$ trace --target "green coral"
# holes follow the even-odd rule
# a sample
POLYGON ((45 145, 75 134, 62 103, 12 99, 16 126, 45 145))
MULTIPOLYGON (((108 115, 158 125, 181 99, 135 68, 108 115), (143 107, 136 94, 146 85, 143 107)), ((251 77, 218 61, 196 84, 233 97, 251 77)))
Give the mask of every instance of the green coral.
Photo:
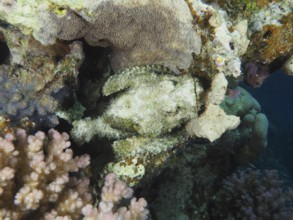
POLYGON ((245 116, 249 111, 260 112, 261 108, 259 104, 247 91, 240 87, 235 88, 239 93, 236 97, 232 97, 226 96, 224 101, 220 104, 220 107, 229 115, 233 115, 241 117, 245 116))
POLYGON ((239 15, 243 18, 248 18, 255 13, 256 13, 266 6, 270 3, 273 2, 277 2, 281 0, 274 1, 270 0, 222 0, 209 0, 206 2, 212 3, 216 3, 222 8, 226 10, 229 16, 233 18, 235 18, 239 17, 239 15), (241 13, 238 12, 242 11, 241 12, 241 13))
POLYGON ((218 144, 221 146, 226 146, 227 149, 230 148, 235 150, 234 155, 236 155, 237 163, 241 164, 245 164, 252 161, 256 160, 259 156, 262 150, 266 147, 267 143, 268 121, 267 117, 264 114, 260 113, 261 109, 259 104, 247 91, 238 86, 236 90, 240 93, 235 97, 231 97, 227 96, 221 105, 220 105, 224 110, 227 114, 231 114, 239 116, 241 119, 241 124, 234 130, 227 133, 224 137, 219 140, 218 144), (234 147, 240 145, 238 144, 241 143, 241 147, 234 147))

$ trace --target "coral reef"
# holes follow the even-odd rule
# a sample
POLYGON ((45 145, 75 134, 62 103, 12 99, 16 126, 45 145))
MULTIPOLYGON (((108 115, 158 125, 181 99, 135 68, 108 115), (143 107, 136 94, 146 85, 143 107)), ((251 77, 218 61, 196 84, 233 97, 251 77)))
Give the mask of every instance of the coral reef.
MULTIPOLYGON (((214 219, 210 207, 216 194, 219 189, 219 181, 224 177, 231 174, 239 165, 245 166, 256 161, 263 151, 266 146, 267 142, 268 120, 264 114, 259 113, 260 107, 257 101, 246 91, 239 87, 230 91, 221 105, 229 116, 232 112, 241 119, 240 125, 236 128, 226 132, 218 139, 210 143, 206 142, 201 139, 195 138, 189 139, 184 149, 179 149, 179 153, 171 155, 166 162, 165 168, 160 176, 146 191, 154 190, 159 194, 155 196, 154 201, 149 203, 151 209, 155 210, 156 215, 163 219, 214 219), (177 203, 173 203, 174 199, 177 203), (223 107, 227 105, 230 107, 223 107)), ((220 199, 216 202, 222 203, 220 199)), ((221 208, 217 211, 221 212, 221 208)))
POLYGON ((250 43, 244 56, 247 61, 255 61, 264 64, 269 64, 281 57, 287 57, 291 55, 293 49, 292 22, 292 2, 288 0, 283 1, 259 0, 256 1, 248 0, 243 1, 235 0, 224 1, 220 0, 208 0, 207 2, 217 4, 232 18, 231 22, 238 22, 244 19, 248 22, 248 36, 250 43))
POLYGON ((212 211, 211 211, 213 218, 220 219, 240 218, 243 219, 266 219, 270 218, 275 219, 290 219, 293 215, 293 209, 292 202, 293 190, 283 188, 283 184, 276 170, 266 170, 262 171, 258 170, 247 169, 247 170, 238 171, 225 179, 223 183, 223 188, 217 196, 216 201, 222 201, 218 203, 215 201, 216 208, 212 211))
POLYGON ((239 15, 240 14, 236 12, 242 11, 241 16, 245 17, 246 19, 258 12, 265 6, 267 6, 272 2, 279 2, 281 1, 267 0, 243 0, 245 1, 237 0, 230 0, 226 1, 220 0, 207 0, 208 3, 216 3, 228 13, 232 18, 236 19, 239 15))
POLYGON ((98 208, 93 207, 92 205, 88 205, 83 208, 82 212, 86 219, 101 220, 106 220, 104 219, 113 220, 119 219, 128 220, 144 220, 148 219, 149 211, 146 209, 147 203, 144 198, 137 199, 132 197, 133 192, 131 188, 127 187, 126 183, 116 179, 118 178, 116 176, 114 173, 110 173, 105 177, 105 181, 104 185, 102 189, 101 200, 99 203, 98 208), (128 208, 126 207, 121 207, 117 208, 117 204, 124 198, 127 199, 131 198, 130 204, 128 208))
POLYGON ((240 121, 238 117, 233 115, 229 116, 225 114, 225 113, 222 109, 215 105, 209 104, 211 105, 208 105, 205 111, 199 118, 189 121, 186 126, 186 130, 189 135, 199 137, 206 138, 212 142, 219 138, 225 131, 234 129, 235 128, 240 124, 240 121))
POLYGON ((15 28, 8 29, 2 29, 5 38, 10 51, 10 65, 0 65, 0 81, 2 86, 0 90, 0 115, 8 116, 13 123, 19 123, 22 119, 27 118, 31 120, 38 125, 53 126, 58 124, 58 119, 54 113, 60 106, 65 97, 70 96, 70 86, 76 85, 77 70, 83 59, 82 47, 80 43, 75 42, 70 45, 60 43, 53 46, 46 47, 30 37, 22 34, 15 28))
POLYGON ((212 141, 218 138, 227 130, 236 128, 239 124, 239 120, 237 116, 229 116, 221 109, 219 105, 224 97, 227 83, 224 75, 219 73, 213 78, 212 87, 205 95, 199 80, 189 74, 177 75, 165 67, 154 65, 130 68, 110 76, 103 88, 104 95, 113 97, 107 108, 99 118, 78 120, 73 122, 74 127, 71 132, 73 138, 77 141, 81 143, 88 141, 96 134, 101 137, 106 137, 119 140, 113 143, 113 148, 117 164, 112 163, 107 167, 106 172, 114 172, 121 178, 131 184, 137 182, 137 177, 142 178, 145 170, 152 170, 151 174, 157 168, 149 168, 155 164, 159 167, 170 152, 175 146, 179 147, 188 139, 187 135, 206 138, 212 141), (204 111, 198 117, 198 113, 204 104, 203 100, 212 104, 206 104, 204 111), (142 162, 143 166, 132 162, 137 160, 142 162), (200 129, 199 124, 206 124, 204 128, 210 129, 200 129), (215 120, 220 121, 219 126, 214 126, 215 120), (129 166, 121 165, 130 163, 129 166), (214 97, 212 94, 218 94, 214 97))
POLYGON ((89 184, 89 179, 85 177, 78 178, 80 171, 88 166, 90 162, 89 156, 85 154, 80 156, 73 157, 73 151, 69 149, 70 143, 68 134, 64 133, 60 134, 58 131, 51 129, 48 133, 48 137, 42 132, 38 132, 34 135, 27 135, 24 130, 19 129, 15 135, 11 134, 6 134, 5 138, 0 138, 0 172, 1 176, 0 183, 0 217, 4 219, 26 219, 30 218, 39 219, 56 219, 60 218, 75 219, 81 219, 83 214, 88 219, 116 219, 118 218, 140 220, 147 219, 149 212, 146 208, 147 202, 142 198, 138 199, 132 198, 133 190, 127 186, 125 182, 118 180, 113 173, 106 175, 105 179, 105 183, 102 189, 101 198, 98 209, 92 205, 92 196, 89 184), (116 206, 122 198, 131 199, 129 207, 120 207, 116 212, 116 206), (69 175, 69 173, 75 173, 75 176, 69 175))
POLYGON ((222 74, 236 78, 241 75, 241 62, 240 58, 246 51, 249 44, 248 33, 248 22, 244 18, 234 25, 223 10, 215 8, 200 1, 191 0, 193 1, 188 1, 193 13, 193 16, 196 22, 194 22, 194 27, 199 33, 203 39, 203 43, 201 52, 198 56, 194 56, 194 61, 195 61, 191 67, 193 74, 200 77, 209 78, 217 74, 222 74))
POLYGON ((288 1, 281 1, 276 3, 272 3, 268 6, 264 8, 250 18, 250 33, 251 45, 248 49, 245 55, 245 59, 252 59, 255 61, 265 64, 269 64, 274 61, 281 57, 286 57, 291 56, 293 49, 293 34, 292 36, 293 28, 292 20, 293 16, 292 7, 292 2, 288 1))
POLYGON ((89 165, 90 159, 88 155, 77 156, 73 158, 73 151, 67 147, 70 147, 69 136, 65 133, 60 133, 53 129, 48 132, 48 140, 44 132, 38 132, 34 135, 28 136, 24 130, 18 130, 15 135, 9 134, 0 139, 0 171, 1 175, 0 188, 0 216, 4 219, 23 219, 28 217, 50 219, 50 215, 59 216, 67 216, 73 219, 80 219, 81 215, 80 209, 87 204, 91 203, 92 199, 89 188, 89 180, 85 177, 79 179, 69 176, 69 172, 77 172, 89 165))
POLYGON ((186 69, 190 66, 192 59, 192 53, 198 54, 200 52, 201 42, 200 38, 192 27, 192 17, 184 1, 174 1, 170 0, 158 2, 151 1, 147 2, 130 0, 121 2, 117 2, 112 0, 95 2, 85 1, 66 2, 46 0, 37 2, 25 1, 16 1, 9 5, 1 4, 0 6, 1 18, 12 24, 20 26, 25 33, 31 33, 38 40, 44 44, 51 44, 55 42, 56 38, 66 40, 71 40, 84 37, 89 44, 95 46, 110 46, 112 50, 111 60, 112 66, 115 70, 122 69, 139 65, 152 64, 162 64, 177 72, 180 69, 186 69), (22 10, 25 5, 28 10, 22 10))
POLYGON ((65 0, 0 0, 0 132, 5 137, 0 139, 0 214, 6 219, 81 219, 83 214, 86 219, 146 219, 150 216, 145 199, 132 198, 133 192, 128 186, 137 186, 139 197, 147 194, 155 219, 201 219, 274 218, 285 219, 292 216, 291 207, 286 204, 289 200, 282 190, 278 175, 272 171, 242 171, 227 178, 224 185, 219 184, 240 166, 255 162, 267 145, 268 119, 261 111, 260 104, 245 90, 237 85, 243 80, 252 87, 260 87, 265 79, 275 70, 282 68, 292 76, 293 14, 292 0, 242 0, 164 0, 160 1, 128 0, 103 0, 98 1, 84 0, 69 1, 65 0), (92 160, 92 173, 80 170, 90 164, 88 155, 73 157, 68 134, 50 130, 47 138, 43 131, 30 136, 19 128, 45 130, 58 125, 58 128, 70 133, 77 147, 77 156, 90 152, 92 160), (105 178, 101 196, 91 197, 90 191, 99 192, 101 187, 99 180, 105 178), (91 175, 91 185, 85 176, 91 175), (252 203, 264 201, 263 206, 252 203))
POLYGON ((264 114, 260 113, 261 109, 259 104, 247 91, 240 87, 235 88, 237 89, 233 89, 238 91, 238 96, 230 98, 232 97, 227 96, 221 106, 226 112, 228 114, 236 115, 240 117, 241 123, 237 128, 224 134, 217 144, 221 146, 226 146, 227 149, 231 149, 233 153, 237 158, 237 164, 245 164, 251 161, 256 160, 267 145, 268 119, 264 114))

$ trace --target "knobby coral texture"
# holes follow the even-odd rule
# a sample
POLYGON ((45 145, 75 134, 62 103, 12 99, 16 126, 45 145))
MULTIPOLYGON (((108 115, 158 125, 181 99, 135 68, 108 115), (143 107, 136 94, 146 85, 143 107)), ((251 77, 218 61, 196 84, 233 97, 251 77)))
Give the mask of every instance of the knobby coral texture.
POLYGON ((104 185, 102 189, 101 200, 97 208, 92 205, 88 205, 83 208, 82 212, 86 219, 93 220, 116 220, 120 219, 125 220, 144 220, 148 219, 149 213, 148 209, 146 208, 147 204, 146 200, 143 198, 135 199, 137 198, 132 198, 133 193, 132 189, 128 187, 126 183, 117 179, 116 175, 113 173, 109 173, 111 174, 106 175, 104 185), (119 207, 119 203, 123 199, 131 199, 129 207, 119 207))
POLYGON ((9 134, 0 139, 0 171, 1 175, 0 184, 0 215, 2 219, 23 219, 32 218, 36 219, 47 218, 52 215, 56 216, 68 216, 73 219, 79 219, 81 208, 92 201, 89 186, 89 179, 85 177, 77 178, 80 171, 88 166, 90 162, 89 155, 84 155, 73 157, 73 151, 69 148, 70 144, 68 134, 51 129, 47 136, 42 132, 38 132, 34 135, 27 135, 24 130, 18 130, 15 135, 9 134), (69 173, 76 173, 76 177, 70 176, 69 173))
MULTIPOLYGON (((133 192, 128 186, 138 185, 144 195, 152 196, 155 190, 149 189, 148 183, 161 187, 159 179, 162 172, 169 172, 168 167, 175 167, 183 161, 194 157, 183 154, 191 146, 197 150, 201 163, 185 163, 190 173, 197 171, 198 182, 185 184, 203 189, 202 195, 210 195, 214 199, 215 188, 205 186, 216 186, 215 182, 232 173, 239 166, 254 162, 266 148, 269 123, 258 102, 244 89, 238 86, 242 78, 251 87, 259 87, 275 68, 283 68, 287 73, 292 74, 293 26, 292 20, 293 8, 292 0, 226 0, 73 0, 0 0, 0 50, 0 87, 0 133, 5 135, 0 141, 0 218, 13 219, 78 219, 82 218, 104 220, 123 219, 132 220, 147 219, 149 215, 146 200, 133 198, 133 192), (75 156, 70 148, 69 135, 51 129, 47 135, 41 131, 29 136, 24 130, 16 130, 21 127, 45 131, 54 127, 70 133, 77 146, 75 156), (93 188, 98 192, 102 189, 97 177, 106 177, 99 200, 99 193, 93 197, 90 193, 93 188), (88 169, 89 157, 83 152, 89 152, 94 164, 88 169), (224 168, 214 169, 217 165, 225 162, 224 168)), ((236 219, 243 215, 248 219, 285 217, 291 214, 277 175, 269 171, 261 172, 247 171, 238 173, 227 179, 223 187, 228 198, 236 203, 228 203, 223 195, 217 205, 226 203, 230 207, 228 219, 236 219), (253 183, 253 188, 246 188, 249 181, 253 183), (264 202, 264 207, 252 202, 264 202), (277 203, 271 202, 273 197, 277 203)), ((188 196, 181 197, 178 216, 192 216, 200 207, 205 210, 200 194, 197 205, 186 205, 188 196)), ((151 198, 150 201, 165 201, 151 198)))
POLYGON ((44 46, 30 36, 22 34, 17 28, 10 28, 2 30, 9 49, 10 64, 6 64, 0 65, 0 82, 2 86, 0 90, 0 114, 10 117, 11 122, 17 124, 25 118, 33 121, 37 126, 54 126, 58 124, 58 119, 54 112, 61 106, 62 101, 69 96, 73 86, 76 85, 77 70, 83 59, 82 43, 76 42, 71 44, 58 42, 54 45, 48 46, 44 46))
POLYGON ((89 184, 89 179, 82 174, 82 169, 86 168, 90 162, 89 156, 85 154, 80 156, 73 157, 73 151, 69 148, 70 144, 68 134, 51 129, 47 136, 42 132, 38 132, 34 135, 27 135, 24 130, 18 130, 15 135, 7 134, 4 138, 0 138, 0 218, 13 220, 22 219, 44 219, 48 220, 59 219, 82 219, 83 214, 88 219, 96 220, 117 219, 141 220, 146 219, 149 213, 146 200, 142 198, 138 199, 132 198, 133 190, 127 186, 125 182, 118 180, 113 173, 106 175, 104 184, 101 194, 101 200, 98 208, 95 208, 89 184), (123 199, 131 199, 129 207, 119 207, 119 202, 123 199))
POLYGON ((293 215, 293 208, 292 199, 293 193, 292 189, 286 189, 282 180, 281 180, 277 170, 261 170, 247 169, 236 172, 224 180, 223 184, 223 188, 221 192, 222 203, 217 204, 218 208, 218 212, 213 213, 222 213, 216 219, 228 219, 232 217, 239 219, 291 219, 293 215))

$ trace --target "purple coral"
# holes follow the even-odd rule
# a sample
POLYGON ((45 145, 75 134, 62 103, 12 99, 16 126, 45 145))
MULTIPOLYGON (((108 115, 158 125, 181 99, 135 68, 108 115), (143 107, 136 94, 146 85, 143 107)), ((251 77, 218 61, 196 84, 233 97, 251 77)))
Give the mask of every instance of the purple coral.
POLYGON ((249 220, 260 219, 275 219, 282 220, 293 219, 293 208, 292 204, 293 192, 290 188, 286 190, 282 187, 284 182, 280 178, 276 170, 256 170, 249 169, 240 171, 233 174, 224 181, 222 195, 224 199, 224 203, 221 205, 224 211, 225 209, 229 215, 237 219, 245 219, 249 220))

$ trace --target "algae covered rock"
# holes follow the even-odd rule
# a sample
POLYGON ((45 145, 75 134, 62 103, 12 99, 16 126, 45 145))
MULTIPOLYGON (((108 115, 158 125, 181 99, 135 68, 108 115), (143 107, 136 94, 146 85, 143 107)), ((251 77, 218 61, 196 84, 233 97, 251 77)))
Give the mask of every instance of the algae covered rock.
POLYGON ((145 172, 149 174, 157 171, 160 166, 162 166, 169 156, 173 154, 172 150, 175 146, 179 146, 187 140, 186 132, 182 132, 185 123, 191 119, 197 116, 199 106, 197 101, 202 91, 200 83, 189 74, 183 75, 176 75, 171 71, 164 67, 155 65, 130 68, 113 75, 107 80, 103 88, 104 95, 111 98, 109 105, 101 116, 95 119, 86 118, 85 120, 80 120, 73 122, 74 127, 71 132, 76 141, 81 143, 90 141, 95 134, 100 137, 107 137, 116 140, 112 145, 115 157, 115 162, 108 164, 105 172, 114 172, 121 178, 127 180, 129 184, 137 183, 143 176, 145 172), (138 165, 133 161, 140 161, 138 165), (137 173, 138 169, 142 172, 137 173))
MULTIPOLYGON (((104 136, 106 131, 110 131, 106 136, 111 136, 112 130, 114 139, 116 137, 114 130, 119 130, 126 135, 132 134, 141 135, 147 137, 155 137, 169 133, 175 128, 182 126, 186 122, 197 115, 198 107, 197 100, 196 87, 200 87, 200 84, 189 75, 176 76, 170 74, 171 72, 164 67, 154 66, 146 66, 127 69, 110 77, 105 84, 102 92, 107 95, 117 93, 108 107, 101 117, 103 119, 96 122, 100 124, 104 123, 109 125, 113 130, 105 129, 105 126, 96 126, 96 134, 104 136)), ((94 132, 84 125, 84 130, 79 129, 82 122, 76 121, 72 133, 78 140, 82 141, 83 137, 89 136, 87 135, 94 132)))
MULTIPOLYGON (((114 99, 104 114, 105 121, 109 123, 113 127, 123 127, 126 131, 135 132, 142 135, 149 136, 158 136, 167 132, 171 132, 173 128, 177 127, 191 118, 196 116, 197 107, 194 81, 192 77, 187 75, 180 76, 164 75, 158 75, 151 71, 145 73, 137 76, 133 76, 132 80, 128 81, 129 84, 133 79, 132 87, 114 99)), ((122 73, 114 76, 108 80, 104 88, 106 91, 108 87, 115 86, 117 81, 115 78, 129 78, 125 75, 132 74, 125 71, 122 73)))
MULTIPOLYGON (((87 94, 83 97, 102 103, 95 109, 82 109, 87 118, 79 120, 69 111, 63 113, 67 118, 67 126, 76 142, 81 143, 97 141, 94 136, 107 139, 107 144, 112 146, 113 159, 104 170, 113 171, 126 180, 137 182, 145 175, 160 170, 168 159, 180 149, 185 147, 188 141, 221 142, 221 138, 229 132, 231 142, 244 141, 242 155, 256 154, 257 150, 252 150, 252 139, 243 140, 251 134, 258 142, 256 149, 260 149, 265 145, 267 126, 266 117, 260 113, 260 105, 244 91, 239 88, 239 96, 230 98, 229 93, 241 77, 243 64, 258 55, 256 62, 270 62, 280 57, 283 51, 287 57, 292 47, 275 47, 276 54, 268 48, 261 48, 264 40, 269 46, 273 45, 290 25, 286 19, 291 18, 289 0, 284 0, 285 4, 277 3, 267 4, 255 7, 253 1, 247 0, 247 11, 238 12, 244 5, 239 1, 230 1, 236 6, 226 5, 224 1, 176 0, 149 1, 141 0, 81 0, 69 1, 65 0, 13 1, 0 1, 1 39, 5 38, 11 54, 11 66, 0 75, 0 79, 5 86, 0 93, 3 103, 10 102, 2 108, 4 114, 19 115, 17 119, 34 114, 42 116, 40 120, 49 119, 53 125, 57 125, 55 112, 59 107, 56 94, 63 89, 65 80, 71 82, 79 94, 87 94), (107 47, 105 62, 100 60, 100 54, 89 54, 94 64, 90 67, 86 66, 78 75, 78 69, 83 57, 81 44, 73 41, 82 38, 85 48, 107 47), (262 16, 275 9, 283 9, 277 11, 276 19, 268 18, 269 24, 262 16), (100 84, 87 89, 82 82, 78 88, 77 80, 100 84), (23 35, 9 35, 11 27, 18 28, 23 35), (256 42, 259 36, 268 36, 261 42, 256 42), (285 20, 285 25, 281 25, 280 20, 285 20), (97 68, 98 64, 105 68, 97 68), (10 95, 14 99, 9 102, 10 95), (259 47, 263 53, 258 53, 259 47)), ((291 34, 284 34, 285 44, 291 43, 291 34)))
POLYGON ((76 79, 78 74, 77 70, 83 61, 83 54, 81 42, 65 43, 59 42, 51 46, 46 46, 42 45, 30 36, 24 35, 16 28, 8 28, 2 31, 8 46, 10 54, 9 64, 0 65, 0 81, 2 86, 0 90, 0 114, 9 117, 13 124, 17 124, 22 120, 26 118, 32 121, 38 126, 54 126, 58 124, 58 119, 55 113, 59 108, 64 99, 69 96, 72 89, 76 84, 76 79))
POLYGON ((78 39, 84 37, 89 44, 95 46, 109 46, 112 50, 111 59, 112 67, 116 70, 118 70, 139 65, 154 64, 160 64, 168 67, 177 72, 181 69, 186 69, 191 65, 192 59, 192 53, 199 54, 201 46, 201 39, 192 26, 192 18, 188 6, 185 1, 175 1, 171 0, 157 1, 135 1, 131 0, 123 1, 110 0, 106 1, 68 1, 50 0, 32 1, 27 0, 23 1, 14 1, 9 4, 0 4, 0 18, 12 24, 20 27, 24 33, 32 34, 35 38, 44 44, 53 44, 57 39, 68 40, 78 39))

